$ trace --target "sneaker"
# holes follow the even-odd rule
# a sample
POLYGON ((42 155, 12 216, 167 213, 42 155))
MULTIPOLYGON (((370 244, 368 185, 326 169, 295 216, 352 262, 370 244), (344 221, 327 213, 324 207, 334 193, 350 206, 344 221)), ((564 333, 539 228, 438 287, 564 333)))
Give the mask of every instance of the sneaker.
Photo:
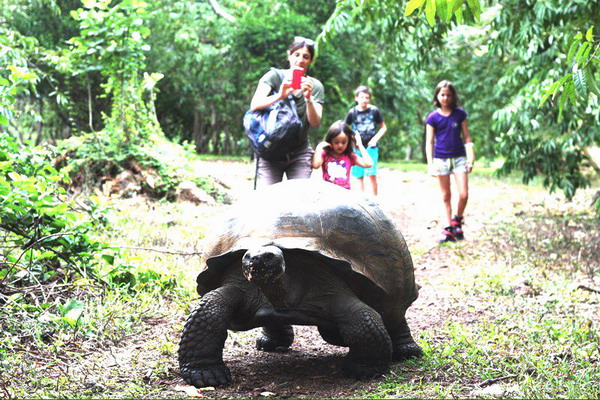
POLYGON ((454 216, 454 217, 451 222, 451 227, 454 234, 455 239, 460 240, 464 240, 464 233, 462 227, 463 217, 461 216, 454 216))
POLYGON ((443 238, 439 240, 440 243, 449 242, 455 242, 456 240, 455 235, 453 231, 453 227, 451 226, 447 226, 449 227, 444 228, 443 233, 442 231, 443 238))

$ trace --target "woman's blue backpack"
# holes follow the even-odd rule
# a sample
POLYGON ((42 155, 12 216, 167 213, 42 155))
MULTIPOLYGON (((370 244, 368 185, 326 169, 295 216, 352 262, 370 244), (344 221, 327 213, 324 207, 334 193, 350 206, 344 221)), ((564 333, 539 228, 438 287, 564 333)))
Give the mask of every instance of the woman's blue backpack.
MULTIPOLYGON (((244 116, 243 123, 247 136, 249 137, 251 146, 256 156, 271 161, 275 161, 284 159, 286 155, 296 148, 302 127, 302 122, 298 116, 295 102, 291 94, 285 99, 281 100, 262 110, 256 111, 248 110, 244 116)), ((280 76, 283 81, 283 74, 279 71, 277 71, 280 76)))

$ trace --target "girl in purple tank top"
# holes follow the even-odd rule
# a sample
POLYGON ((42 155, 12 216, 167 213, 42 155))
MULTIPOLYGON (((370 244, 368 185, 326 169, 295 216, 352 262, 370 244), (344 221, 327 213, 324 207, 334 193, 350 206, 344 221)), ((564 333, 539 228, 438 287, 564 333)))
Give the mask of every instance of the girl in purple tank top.
POLYGON ((443 232, 442 242, 460 240, 464 239, 464 233, 462 227, 463 215, 468 199, 468 175, 472 170, 475 159, 474 155, 473 144, 467 124, 467 114, 462 108, 458 107, 458 95, 451 81, 443 80, 436 87, 433 101, 437 109, 429 114, 426 120, 426 151, 429 173, 438 178, 445 208, 448 225, 443 232), (454 175, 459 196, 456 213, 452 218, 450 174, 454 175))

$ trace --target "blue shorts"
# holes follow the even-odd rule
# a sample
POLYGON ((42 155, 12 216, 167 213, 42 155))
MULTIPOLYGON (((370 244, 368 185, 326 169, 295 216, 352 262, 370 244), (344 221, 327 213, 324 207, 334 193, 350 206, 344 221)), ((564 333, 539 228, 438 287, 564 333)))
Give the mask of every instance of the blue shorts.
MULTIPOLYGON (((372 167, 366 169, 356 165, 352 166, 351 170, 351 174, 353 178, 363 179, 365 175, 368 176, 377 176, 378 154, 378 147, 367 147, 366 149, 368 154, 371 156, 373 163, 372 167)), ((356 156, 361 156, 360 152, 355 152, 356 156)))
POLYGON ((433 158, 433 166, 436 172, 437 176, 445 176, 455 172, 467 173, 467 161, 466 157, 458 157, 454 158, 433 158))

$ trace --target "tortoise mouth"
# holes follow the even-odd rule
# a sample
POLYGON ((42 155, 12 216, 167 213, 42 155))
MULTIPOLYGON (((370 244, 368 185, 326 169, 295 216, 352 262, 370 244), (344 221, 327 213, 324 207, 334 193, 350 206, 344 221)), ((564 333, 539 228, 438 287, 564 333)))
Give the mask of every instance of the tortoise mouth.
POLYGON ((245 277, 249 282, 258 283, 268 283, 273 282, 281 277, 285 270, 285 264, 282 252, 279 248, 269 249, 269 247, 264 247, 257 250, 248 250, 244 255, 242 259, 242 271, 245 277))
POLYGON ((242 270, 245 277, 249 282, 256 283, 270 283, 275 281, 280 278, 283 274, 283 270, 277 270, 264 265, 264 263, 254 263, 250 262, 246 263, 244 262, 242 265, 242 270))

